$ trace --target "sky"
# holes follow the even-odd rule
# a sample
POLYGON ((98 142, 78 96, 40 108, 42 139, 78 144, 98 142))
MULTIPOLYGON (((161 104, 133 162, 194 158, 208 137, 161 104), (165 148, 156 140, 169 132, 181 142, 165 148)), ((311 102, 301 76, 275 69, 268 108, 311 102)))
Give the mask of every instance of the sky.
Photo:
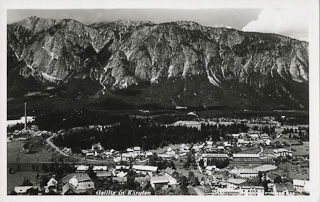
POLYGON ((146 21, 148 20, 157 23, 176 21, 180 20, 193 21, 205 26, 210 26, 215 27, 219 26, 228 27, 232 27, 239 30, 272 33, 283 35, 302 40, 308 41, 308 13, 302 10, 284 9, 273 9, 269 8, 265 9, 260 8, 242 9, 227 8, 215 9, 211 8, 209 9, 63 9, 58 10, 38 9, 37 10, 31 9, 7 10, 7 23, 14 23, 33 15, 38 17, 45 18, 63 19, 67 18, 76 20, 85 24, 89 24, 97 22, 123 20, 135 20, 146 21))

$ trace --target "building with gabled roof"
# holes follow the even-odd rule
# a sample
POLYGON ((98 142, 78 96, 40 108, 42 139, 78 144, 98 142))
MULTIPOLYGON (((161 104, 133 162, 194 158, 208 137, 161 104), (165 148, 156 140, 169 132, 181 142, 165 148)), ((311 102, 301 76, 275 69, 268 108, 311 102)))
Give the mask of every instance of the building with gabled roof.
POLYGON ((150 183, 151 185, 155 190, 157 185, 158 186, 159 186, 163 188, 168 188, 169 182, 169 180, 167 176, 153 176, 152 178, 151 176, 150 183))
POLYGON ((91 179, 87 173, 78 173, 72 177, 69 181, 69 186, 72 191, 77 194, 84 193, 88 192, 89 191, 94 189, 94 183, 91 179))
POLYGON ((294 196, 295 194, 295 190, 292 183, 274 183, 273 191, 275 196, 294 196))
POLYGON ((265 193, 264 187, 260 186, 241 186, 240 195, 247 196, 264 196, 264 191, 265 193))

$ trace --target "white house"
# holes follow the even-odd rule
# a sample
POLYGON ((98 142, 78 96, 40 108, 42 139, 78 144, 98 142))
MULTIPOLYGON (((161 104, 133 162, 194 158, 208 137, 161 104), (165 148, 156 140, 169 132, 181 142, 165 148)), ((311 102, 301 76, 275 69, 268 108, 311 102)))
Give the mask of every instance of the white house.
POLYGON ((264 187, 260 186, 242 186, 240 191, 241 195, 248 196, 264 196, 264 187))
POLYGON ((155 177, 151 177, 150 182, 151 186, 155 189, 156 189, 156 186, 160 186, 160 187, 165 189, 169 187, 169 180, 167 176, 153 176, 155 177))
POLYGON ((227 182, 228 183, 227 186, 229 188, 235 189, 240 187, 241 185, 242 184, 246 182, 247 181, 246 179, 236 178, 229 178, 227 182))
POLYGON ((104 150, 104 149, 101 145, 101 143, 95 143, 97 144, 93 144, 91 149, 94 150, 104 150))
POLYGON ((245 178, 254 177, 258 176, 258 173, 256 169, 236 169, 235 171, 236 175, 238 175, 240 177, 245 178))
POLYGON ((278 157, 283 156, 292 156, 292 152, 286 149, 284 149, 280 148, 282 149, 277 149, 273 150, 274 154, 278 157))
POLYGON ((76 170, 76 172, 86 172, 89 168, 89 166, 81 165, 79 165, 74 167, 78 168, 76 170))
POLYGON ((133 165, 132 168, 134 170, 138 173, 144 174, 146 175, 153 176, 155 172, 156 173, 158 171, 158 167, 156 166, 151 166, 137 165, 133 165))
POLYGON ((135 155, 138 156, 141 154, 141 148, 137 146, 133 148, 135 155))
POLYGON ((107 171, 108 169, 108 167, 106 166, 93 166, 93 170, 94 172, 103 171, 107 171))
POLYGON ((304 190, 305 186, 308 182, 307 180, 295 179, 293 179, 293 186, 294 188, 297 192, 302 193, 304 190))
POLYGON ((70 179, 68 183, 72 191, 78 194, 80 193, 84 193, 90 190, 93 190, 94 188, 94 183, 88 175, 89 174, 83 173, 78 173, 70 179))

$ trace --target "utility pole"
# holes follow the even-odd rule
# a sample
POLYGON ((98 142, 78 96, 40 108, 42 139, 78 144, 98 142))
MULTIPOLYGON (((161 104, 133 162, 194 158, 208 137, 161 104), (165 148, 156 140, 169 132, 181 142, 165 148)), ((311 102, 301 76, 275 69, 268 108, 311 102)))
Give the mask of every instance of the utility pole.
POLYGON ((26 112, 27 108, 26 101, 25 104, 25 130, 27 130, 27 116, 26 112))

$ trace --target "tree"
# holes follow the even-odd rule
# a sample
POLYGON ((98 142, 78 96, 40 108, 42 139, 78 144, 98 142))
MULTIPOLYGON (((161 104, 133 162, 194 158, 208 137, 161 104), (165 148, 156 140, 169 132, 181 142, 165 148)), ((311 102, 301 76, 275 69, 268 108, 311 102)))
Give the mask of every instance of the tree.
POLYGON ((42 171, 45 172, 49 172, 49 167, 45 164, 43 164, 41 168, 42 171))
POLYGON ((280 177, 279 175, 275 177, 274 182, 275 183, 282 183, 282 180, 281 175, 280 177))
POLYGON ((28 178, 24 177, 24 182, 23 180, 22 186, 33 186, 33 185, 28 178))
POLYGON ((199 161, 199 166, 202 168, 204 168, 204 161, 205 160, 201 159, 199 161))
POLYGON ((258 173, 259 181, 260 186, 262 182, 262 177, 263 175, 261 171, 259 169, 258 173))

